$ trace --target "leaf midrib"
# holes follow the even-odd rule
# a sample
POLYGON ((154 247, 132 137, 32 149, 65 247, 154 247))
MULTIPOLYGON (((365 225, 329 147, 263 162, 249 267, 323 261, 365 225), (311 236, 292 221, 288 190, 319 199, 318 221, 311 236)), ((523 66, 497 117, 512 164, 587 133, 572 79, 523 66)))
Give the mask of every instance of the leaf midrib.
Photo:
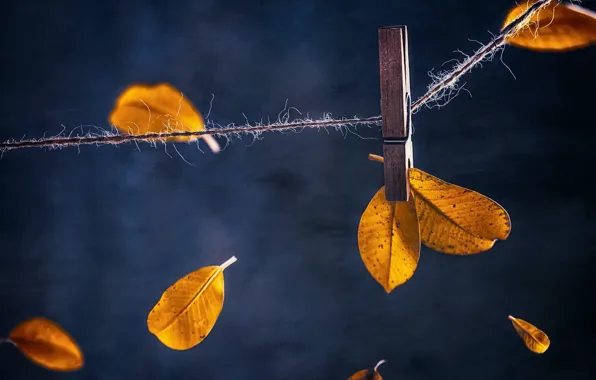
MULTIPOLYGON (((547 347, 547 346, 536 338, 535 338, 533 334, 532 334, 522 326, 517 318, 515 318, 513 322, 514 323, 527 335, 534 341, 543 347, 547 347)), ((537 327, 532 325, 535 329, 539 330, 537 327)), ((529 324, 529 322, 525 321, 525 322, 529 324)))
POLYGON ((452 218, 447 215, 435 205, 427 198, 419 192, 413 187, 411 187, 412 192, 417 196, 424 200, 426 204, 427 204, 434 210, 458 228, 467 233, 479 239, 490 241, 495 241, 499 239, 490 239, 479 236, 471 232, 464 228, 453 220, 452 218))
POLYGON ((175 315, 168 323, 164 328, 159 331, 159 333, 163 332, 173 324, 177 318, 185 312, 204 292, 222 270, 221 267, 217 267, 217 269, 214 273, 201 287, 197 293, 184 307, 180 309, 180 312, 175 315))
POLYGON ((49 346, 59 352, 59 355, 62 355, 74 358, 80 361, 84 360, 81 352, 75 348, 71 349, 72 347, 61 345, 56 344, 48 340, 36 340, 24 338, 10 338, 17 348, 25 353, 25 355, 29 356, 24 348, 18 342, 32 345, 43 346, 49 346))
POLYGON ((386 283, 387 287, 390 287, 391 270, 391 266, 393 258, 393 247, 394 241, 393 243, 394 231, 394 225, 396 222, 395 214, 396 214, 397 203, 395 202, 391 202, 391 222, 390 227, 389 252, 389 262, 386 283))

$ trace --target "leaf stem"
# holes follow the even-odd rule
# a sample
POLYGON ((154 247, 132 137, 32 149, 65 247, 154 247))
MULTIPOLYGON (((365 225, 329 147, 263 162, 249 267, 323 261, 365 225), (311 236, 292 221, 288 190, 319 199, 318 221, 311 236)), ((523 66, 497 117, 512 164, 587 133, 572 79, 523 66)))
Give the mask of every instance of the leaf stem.
POLYGON ((222 271, 226 269, 229 266, 237 261, 237 258, 234 256, 232 256, 232 257, 222 264, 221 263, 220 267, 222 271))
POLYGON ((385 359, 381 360, 376 364, 376 365, 373 370, 376 372, 377 372, 378 367, 387 361, 383 360, 385 359))
POLYGON ((369 160, 384 163, 384 158, 381 156, 373 154, 369 154, 368 157, 369 160))

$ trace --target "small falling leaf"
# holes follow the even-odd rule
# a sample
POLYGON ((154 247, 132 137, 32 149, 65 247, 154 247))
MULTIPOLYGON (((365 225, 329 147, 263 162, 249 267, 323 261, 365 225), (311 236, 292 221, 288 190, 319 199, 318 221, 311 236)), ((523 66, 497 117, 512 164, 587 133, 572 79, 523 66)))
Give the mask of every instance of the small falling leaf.
MULTIPOLYGON (((183 96, 181 92, 168 84, 163 83, 152 86, 139 84, 133 85, 126 89, 119 97, 109 118, 112 125, 122 132, 133 135, 141 135, 151 133, 182 132, 197 132, 205 130, 205 124, 201 115, 187 98, 183 96)), ((220 147, 216 140, 210 135, 202 135, 202 137, 213 152, 220 152, 220 147)), ((194 141, 198 137, 188 136, 169 137, 165 141, 180 142, 194 141)))
POLYGON ((237 260, 235 255, 220 266, 207 266, 193 272, 178 280, 166 290, 149 314, 147 322, 149 331, 153 334, 166 346, 175 350, 186 350, 195 346, 205 339, 214 326, 223 307, 224 297, 224 280, 223 271, 237 260))
POLYGON ((12 342, 23 354, 33 362, 49 370, 65 372, 79 370, 84 364, 84 360, 82 352, 72 337, 57 324, 45 318, 37 317, 25 321, 14 328, 10 333, 8 337, 8 341, 12 342))
MULTIPOLYGON (((511 220, 506 210, 490 198, 466 188, 451 184, 418 169, 410 168, 408 174, 410 183, 411 193, 415 201, 417 216, 419 221, 421 241, 426 246, 442 253, 463 255, 483 252, 492 248, 497 240, 505 240, 509 236, 511 227, 511 220)), ((375 155, 369 155, 369 159, 376 161, 383 162, 383 157, 375 155)))
POLYGON ((386 362, 384 361, 386 360, 382 360, 377 363, 377 365, 372 369, 367 369, 361 370, 352 375, 348 380, 382 380, 382 378, 380 374, 379 374, 377 370, 380 365, 386 362))
POLYGON ((389 293, 398 286, 406 282, 413 276, 418 264, 421 246, 418 221, 412 196, 408 202, 387 202, 385 196, 385 189, 383 186, 374 196, 365 210, 361 218, 358 230, 358 245, 362 259, 368 271, 379 284, 389 293))
MULTIPOLYGON (((588 46, 596 42, 596 13, 574 4, 552 1, 551 3, 533 15, 528 25, 507 39, 508 44, 537 51, 548 51, 557 52, 573 50, 588 46)), ((538 0, 524 0, 510 10, 503 25, 503 29, 507 26, 534 4, 538 0)))
POLYGON ((517 332, 524 342, 528 349, 535 353, 540 354, 544 353, 549 348, 550 344, 550 340, 546 334, 542 331, 531 324, 523 320, 509 316, 508 315, 508 319, 512 321, 513 326, 517 332))

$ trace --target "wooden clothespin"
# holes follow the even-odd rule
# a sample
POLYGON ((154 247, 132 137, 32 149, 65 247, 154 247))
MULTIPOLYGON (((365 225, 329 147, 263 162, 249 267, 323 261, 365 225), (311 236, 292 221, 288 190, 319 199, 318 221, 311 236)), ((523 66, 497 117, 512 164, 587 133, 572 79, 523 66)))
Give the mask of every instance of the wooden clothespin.
POLYGON ((386 201, 409 201, 410 191, 408 177, 408 169, 413 167, 413 161, 411 115, 411 102, 409 80, 409 68, 407 34, 406 26, 381 27, 378 32, 379 47, 381 104, 385 190, 386 201))

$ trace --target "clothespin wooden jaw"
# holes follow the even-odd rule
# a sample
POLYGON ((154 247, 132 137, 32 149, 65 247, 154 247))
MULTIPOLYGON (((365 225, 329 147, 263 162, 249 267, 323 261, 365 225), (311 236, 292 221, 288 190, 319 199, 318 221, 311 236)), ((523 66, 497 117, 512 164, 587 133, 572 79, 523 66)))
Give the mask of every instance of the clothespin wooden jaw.
POLYGON ((408 175, 408 169, 413 167, 413 158, 411 112, 411 98, 409 84, 409 68, 407 34, 406 26, 381 27, 378 32, 379 46, 380 72, 381 106, 384 167, 385 195, 387 201, 408 201, 410 194, 408 175))

